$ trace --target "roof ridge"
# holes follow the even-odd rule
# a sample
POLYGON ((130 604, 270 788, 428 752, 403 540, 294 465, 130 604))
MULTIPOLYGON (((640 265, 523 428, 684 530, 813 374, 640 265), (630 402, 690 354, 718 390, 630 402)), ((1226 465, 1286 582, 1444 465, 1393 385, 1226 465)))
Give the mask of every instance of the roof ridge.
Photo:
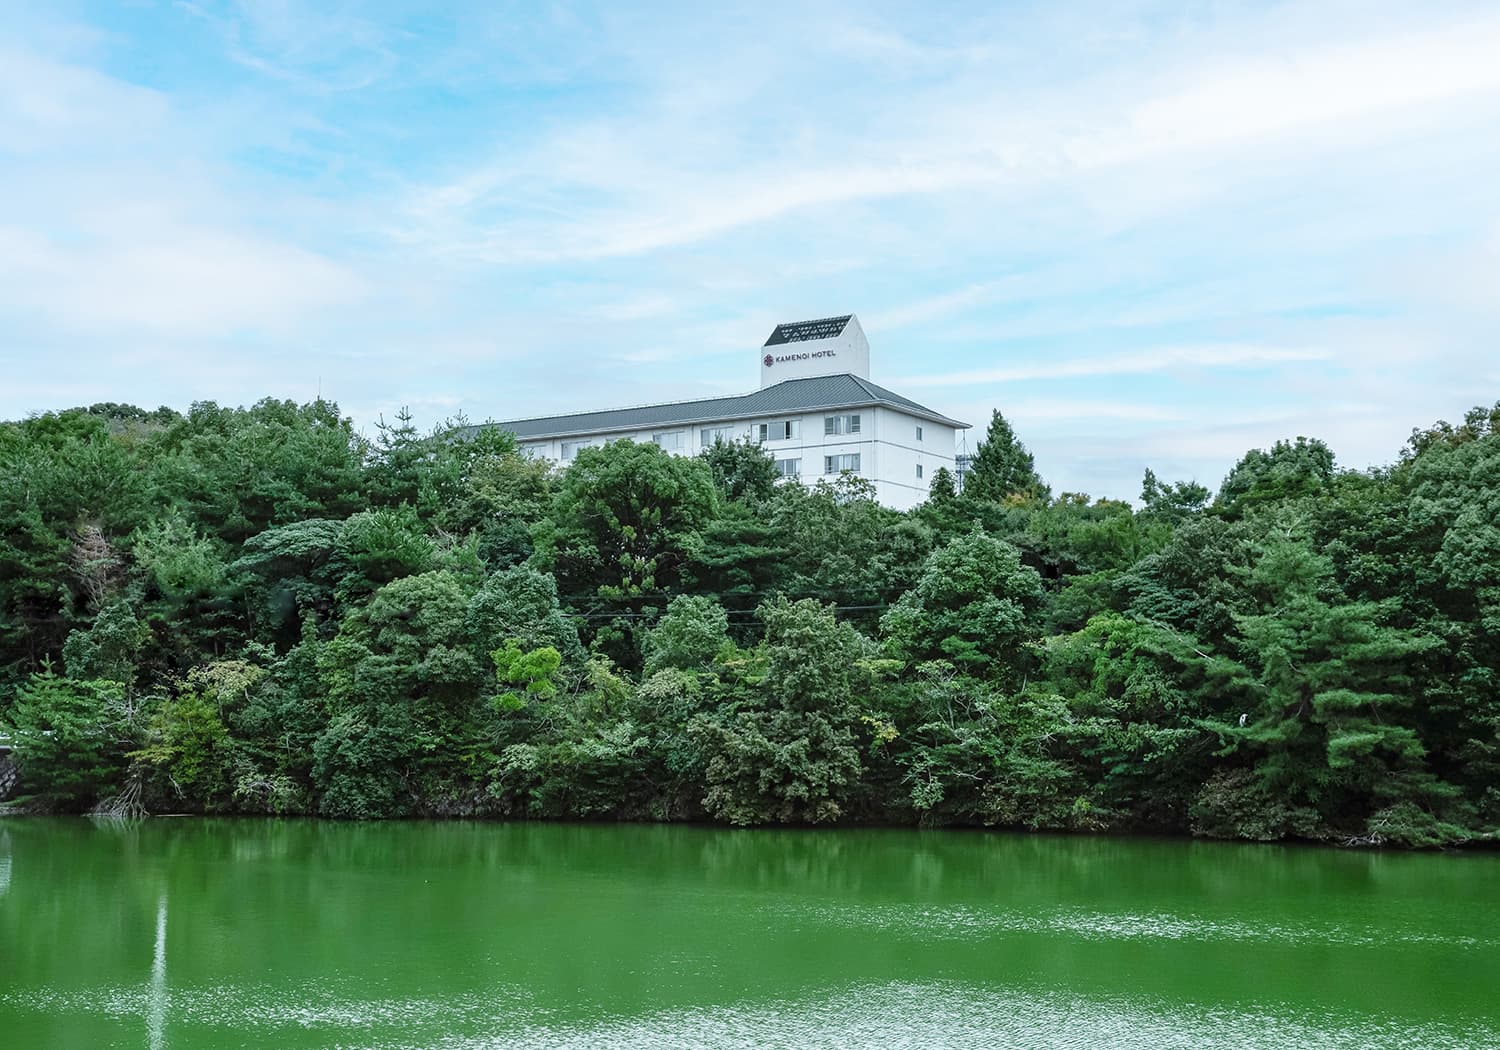
POLYGON ((968 426, 850 372, 784 379, 751 393, 674 401, 499 421, 493 425, 534 434, 590 433, 681 426, 737 417, 770 416, 785 412, 818 411, 846 405, 886 405, 961 428, 968 426))
POLYGON ((549 415, 518 418, 500 421, 506 423, 520 423, 594 415, 605 413, 634 411, 643 409, 700 404, 715 402, 740 401, 752 396, 754 392, 744 394, 729 394, 712 397, 679 399, 659 402, 638 403, 549 415))

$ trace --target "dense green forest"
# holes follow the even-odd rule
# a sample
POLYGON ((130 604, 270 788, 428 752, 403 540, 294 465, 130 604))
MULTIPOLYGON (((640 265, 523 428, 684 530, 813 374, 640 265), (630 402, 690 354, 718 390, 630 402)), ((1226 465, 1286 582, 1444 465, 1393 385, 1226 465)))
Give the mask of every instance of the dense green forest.
POLYGON ((1416 433, 1390 468, 1340 471, 1326 444, 1300 438, 1246 454, 1217 490, 1145 476, 1138 506, 1050 491, 1003 417, 994 416, 963 492, 940 470, 925 504, 906 514, 879 507, 859 478, 778 486, 770 458, 754 444, 719 445, 695 460, 626 442, 586 450, 563 472, 524 456, 507 433, 448 424, 423 434, 404 416, 367 439, 331 404, 263 401, 247 409, 197 403, 185 414, 108 403, 0 425, 0 735, 10 736, 29 808, 320 814, 331 817, 449 816, 979 825, 1429 846, 1494 839, 1500 814, 1500 405, 1416 433))

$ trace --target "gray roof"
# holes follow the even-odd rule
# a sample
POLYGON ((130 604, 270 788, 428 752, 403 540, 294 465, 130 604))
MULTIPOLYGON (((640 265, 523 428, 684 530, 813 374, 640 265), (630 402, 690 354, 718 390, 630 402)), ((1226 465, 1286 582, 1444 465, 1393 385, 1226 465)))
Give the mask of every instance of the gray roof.
POLYGON ((518 438, 526 440, 749 419, 820 410, 883 405, 896 408, 917 417, 966 430, 970 425, 947 417, 865 379, 847 374, 788 380, 749 394, 500 422, 492 424, 515 433, 518 438))

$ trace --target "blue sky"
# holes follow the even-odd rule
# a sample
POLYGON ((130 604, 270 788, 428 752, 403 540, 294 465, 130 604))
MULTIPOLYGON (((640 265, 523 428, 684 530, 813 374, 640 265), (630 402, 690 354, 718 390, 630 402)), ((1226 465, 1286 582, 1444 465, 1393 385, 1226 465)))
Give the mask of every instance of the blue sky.
POLYGON ((875 380, 980 426, 997 406, 1012 419, 1053 488, 1132 498, 1144 469, 1214 485, 1243 451, 1302 433, 1329 441, 1347 467, 1391 461, 1411 428, 1500 397, 1500 12, 1494 4, 772 4, 106 3, 10 6, 0 57, 0 418, 105 399, 184 408, 193 400, 333 397, 363 426, 407 404, 424 426, 461 411, 474 421, 744 391, 756 385, 756 349, 777 321, 856 311, 869 334, 875 380))

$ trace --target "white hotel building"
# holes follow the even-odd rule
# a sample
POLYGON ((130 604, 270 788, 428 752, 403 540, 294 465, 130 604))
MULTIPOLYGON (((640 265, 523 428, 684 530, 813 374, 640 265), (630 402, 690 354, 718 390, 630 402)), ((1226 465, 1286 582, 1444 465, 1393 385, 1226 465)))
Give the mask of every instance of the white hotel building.
POLYGON ((911 508, 926 498, 932 476, 940 466, 955 472, 957 432, 970 427, 869 381, 869 345, 856 317, 850 315, 778 325, 759 351, 760 390, 749 394, 501 422, 495 425, 515 433, 525 451, 563 463, 571 461, 579 449, 622 439, 653 443, 674 454, 695 455, 718 440, 758 440, 774 458, 780 475, 808 483, 848 471, 872 482, 879 502, 898 509, 911 508))

